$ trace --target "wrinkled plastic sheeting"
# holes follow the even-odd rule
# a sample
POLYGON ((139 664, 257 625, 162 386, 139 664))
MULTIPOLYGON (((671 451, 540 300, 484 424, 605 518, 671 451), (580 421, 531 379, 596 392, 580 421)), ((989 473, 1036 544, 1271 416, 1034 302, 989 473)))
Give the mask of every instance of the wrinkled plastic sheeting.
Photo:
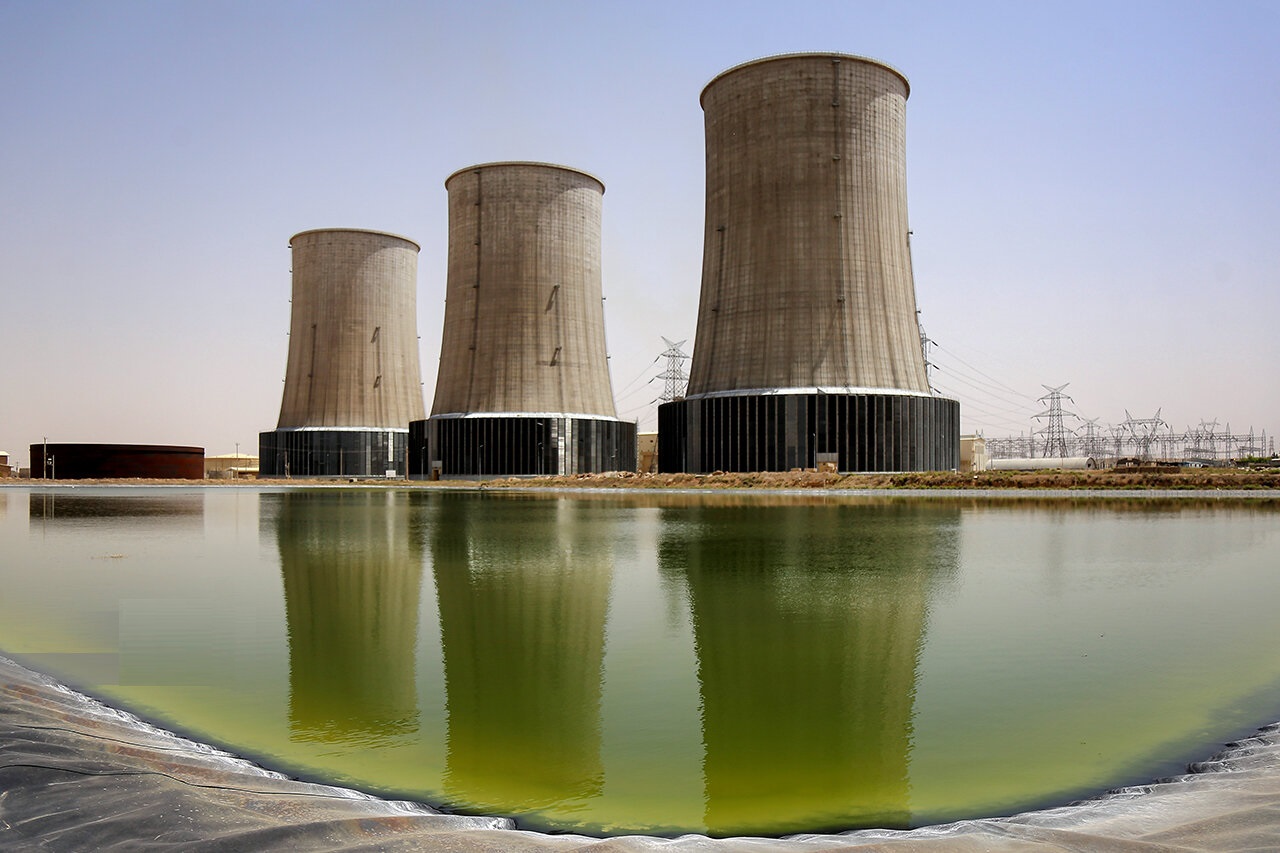
POLYGON ((1059 809, 906 831, 860 831, 836 835, 801 835, 780 839, 748 838, 714 839, 692 835, 671 839, 632 836, 604 839, 519 831, 507 819, 444 814, 420 804, 379 800, 349 790, 291 780, 220 751, 171 735, 77 693, 0 657, 0 850, 152 850, 463 851, 673 851, 677 853, 750 853, 773 851, 999 851, 1260 851, 1280 848, 1280 726, 1268 727, 1183 776, 1059 809))

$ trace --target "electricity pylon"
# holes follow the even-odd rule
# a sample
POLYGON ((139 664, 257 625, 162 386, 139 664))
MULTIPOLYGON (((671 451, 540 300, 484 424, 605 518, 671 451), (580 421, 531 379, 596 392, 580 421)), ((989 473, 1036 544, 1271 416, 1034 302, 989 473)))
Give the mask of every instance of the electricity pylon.
POLYGON ((670 402, 684 398, 689 376, 684 370, 683 363, 690 357, 681 350, 686 341, 673 342, 663 337, 661 338, 668 347, 659 357, 667 357, 667 365, 665 370, 656 376, 665 380, 664 389, 660 399, 664 402, 670 402))
POLYGON ((1067 446, 1067 436, 1070 431, 1066 429, 1063 420, 1064 416, 1079 418, 1075 413, 1063 410, 1061 400, 1065 399, 1074 403, 1074 399, 1060 392, 1070 383, 1055 388, 1046 385, 1042 385, 1049 393, 1037 401, 1049 403, 1045 412, 1031 416, 1035 419, 1047 419, 1048 423, 1044 429, 1037 432, 1046 436, 1043 455, 1047 458, 1053 456, 1064 458, 1068 455, 1067 446))

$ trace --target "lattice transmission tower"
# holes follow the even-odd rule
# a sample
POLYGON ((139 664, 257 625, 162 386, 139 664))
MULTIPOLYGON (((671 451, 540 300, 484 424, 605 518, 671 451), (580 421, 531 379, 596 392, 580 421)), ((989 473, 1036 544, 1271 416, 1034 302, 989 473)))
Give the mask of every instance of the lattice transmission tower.
POLYGON ((922 350, 926 371, 926 380, 931 391, 938 393, 932 386, 932 376, 934 365, 931 359, 931 351, 935 343, 928 335, 922 323, 918 318, 918 326, 922 350))
POLYGON ((1038 402, 1047 402, 1046 411, 1032 416, 1036 420, 1047 419, 1045 428, 1036 432, 1045 436, 1043 457, 1056 456, 1063 459, 1068 455, 1068 435, 1075 435, 1065 427, 1064 417, 1080 418, 1074 412, 1063 410, 1062 403, 1064 399, 1074 403, 1071 397, 1061 392, 1070 383, 1066 383, 1062 386, 1054 387, 1042 385, 1049 393, 1039 398, 1038 402))
POLYGON ((1160 428, 1167 425, 1160 416, 1160 408, 1152 418, 1138 419, 1132 417, 1126 408, 1125 413, 1126 419, 1121 426, 1131 434, 1138 453, 1138 457, 1143 460, 1150 460, 1150 447, 1160 428))
POLYGON ((1110 428, 1111 436, 1114 443, 1114 450, 1113 457, 1117 460, 1123 456, 1123 447, 1126 434, 1126 431, 1123 425, 1112 425, 1110 428))
MULTIPOLYGON (((1266 440, 1265 433, 1259 438, 1255 438, 1254 430, 1251 425, 1248 435, 1247 441, 1240 441, 1235 448, 1235 455, 1238 457, 1254 457, 1263 456, 1266 452, 1266 440)), ((1243 435, 1239 438, 1243 439, 1243 435)))
POLYGON ((1091 419, 1084 419, 1083 427, 1084 433, 1080 438, 1084 457, 1105 457, 1107 449, 1106 438, 1103 431, 1098 425, 1099 418, 1095 417, 1091 419))
POLYGON ((673 342, 663 336, 662 339, 668 348, 659 355, 667 359, 666 369, 656 376, 664 380, 664 389, 659 399, 664 402, 670 402, 684 398, 689 376, 684 368, 684 362, 690 357, 683 352, 682 348, 686 341, 673 342))

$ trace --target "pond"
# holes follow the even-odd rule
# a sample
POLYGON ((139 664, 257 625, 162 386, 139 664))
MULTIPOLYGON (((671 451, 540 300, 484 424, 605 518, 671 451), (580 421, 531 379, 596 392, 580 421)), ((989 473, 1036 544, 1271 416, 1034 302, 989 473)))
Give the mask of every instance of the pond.
POLYGON ((0 652, 121 708, 295 776, 466 812, 509 815, 528 828, 600 834, 781 834, 873 826, 908 827, 1050 806, 1173 773, 1280 714, 1280 674, 1274 604, 1280 597, 1280 505, 1273 501, 1123 499, 1011 500, 752 494, 534 493, 378 488, 83 488, 0 488, 0 652))

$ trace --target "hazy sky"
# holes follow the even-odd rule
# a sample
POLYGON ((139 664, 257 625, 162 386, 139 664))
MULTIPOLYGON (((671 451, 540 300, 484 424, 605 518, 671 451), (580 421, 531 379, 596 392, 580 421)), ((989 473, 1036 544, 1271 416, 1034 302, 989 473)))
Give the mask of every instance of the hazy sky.
POLYGON ((447 250, 446 176, 461 167, 497 160, 543 160, 585 170, 604 180, 603 269, 611 369, 620 415, 653 429, 662 338, 693 338, 701 273, 704 151, 699 92, 721 70, 767 54, 833 50, 873 57, 901 69, 913 84, 907 110, 907 173, 918 304, 934 349, 934 386, 961 401, 962 429, 997 437, 1035 429, 1044 385, 1067 384, 1077 412, 1107 425, 1160 412, 1176 432, 1215 418, 1235 431, 1280 429, 1280 3, 966 2, 458 2, 0 2, 0 425, 0 446, 25 465, 31 442, 82 441, 203 445, 209 454, 251 450, 278 418, 289 328, 289 236, 310 228, 351 227, 393 231, 420 242, 418 321, 428 411, 439 357, 447 250))

